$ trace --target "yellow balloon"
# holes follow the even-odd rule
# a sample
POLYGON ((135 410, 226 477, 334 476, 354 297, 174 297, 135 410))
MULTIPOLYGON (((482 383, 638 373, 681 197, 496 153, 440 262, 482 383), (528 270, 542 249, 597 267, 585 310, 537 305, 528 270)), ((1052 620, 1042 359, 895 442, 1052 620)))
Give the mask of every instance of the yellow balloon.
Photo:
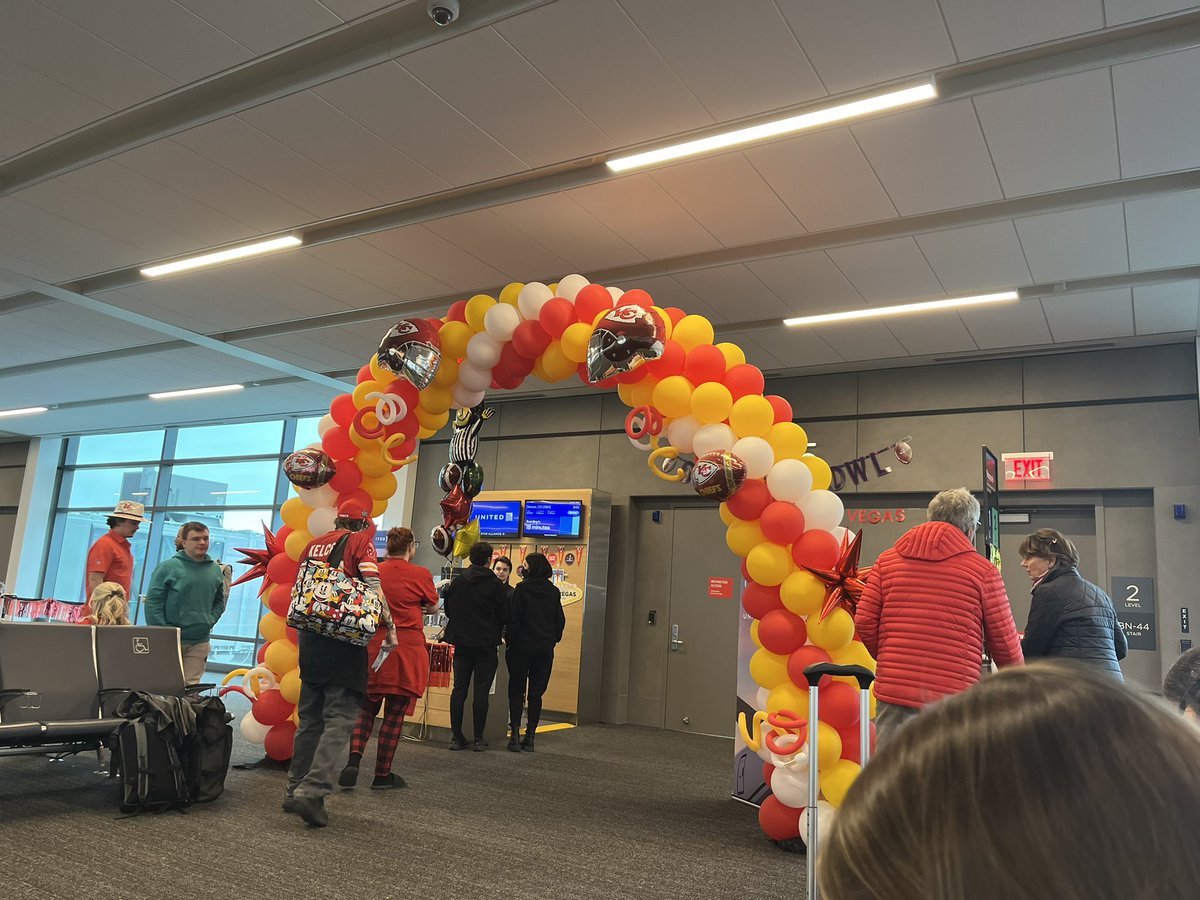
POLYGON ((374 437, 367 437, 363 435, 352 426, 349 430, 350 440, 363 451, 370 451, 373 447, 377 451, 381 444, 380 438, 374 437))
POLYGON ((359 453, 354 460, 366 478, 379 478, 391 471, 391 464, 384 460, 378 450, 370 451, 364 450, 359 453))
POLYGON ((766 540, 757 520, 745 521, 736 519, 727 527, 726 542, 729 549, 739 557, 745 557, 757 546, 766 540))
POLYGON ((437 429, 426 428, 422 426, 418 430, 417 436, 419 440, 423 441, 433 436, 437 433, 437 429))
POLYGON ((284 523, 295 530, 306 530, 307 520, 312 511, 297 497, 293 497, 284 502, 280 509, 280 513, 284 523))
POLYGON ((758 649, 751 657, 749 663, 749 672, 756 683, 763 687, 770 689, 789 680, 787 669, 787 656, 771 653, 764 649, 758 649))
POLYGON ((634 407, 649 406, 653 404, 653 394, 660 380, 648 375, 632 385, 632 389, 631 396, 634 403, 630 404, 634 407))
POLYGON ((568 378, 577 371, 578 364, 570 360, 565 354, 559 341, 554 341, 547 348, 541 358, 543 369, 551 382, 558 382, 568 378))
POLYGON ((386 384, 398 377, 382 367, 379 363, 377 354, 371 356, 369 366, 374 380, 386 384))
POLYGON ((812 490, 827 490, 832 482, 832 474, 831 467, 821 458, 811 454, 806 454, 800 459, 811 471, 813 478, 812 490))
POLYGON ((836 808, 841 806, 850 787, 861 771, 861 766, 853 761, 845 759, 840 759, 818 773, 820 788, 825 798, 832 806, 836 808))
POLYGON ((366 407, 374 407, 376 401, 367 399, 367 394, 373 392, 383 392, 386 387, 395 378, 394 376, 386 382, 381 383, 377 381, 368 381, 357 384, 352 393, 352 399, 357 410, 366 407))
POLYGON ((712 343, 715 335, 714 329, 710 321, 701 315, 687 315, 675 325, 672 334, 672 339, 683 346, 685 350, 689 350, 697 346, 712 343))
POLYGON ((652 306, 651 309, 658 314, 664 325, 664 331, 663 340, 670 339, 674 328, 672 320, 665 310, 657 306, 652 306))
POLYGON ((762 646, 759 636, 759 620, 756 619, 751 621, 750 632, 750 636, 755 645, 761 648, 762 646))
POLYGON ((652 403, 663 416, 674 418, 688 414, 691 410, 691 400, 693 392, 693 387, 690 381, 681 375, 671 375, 658 382, 654 389, 652 403))
POLYGON ((465 357, 467 343, 472 335, 470 327, 464 322, 453 320, 443 324, 439 330, 439 338, 443 363, 448 358, 459 360, 465 357))
POLYGON ((522 283, 514 282, 506 285, 501 291, 499 295, 499 301, 516 307, 520 292, 525 285, 522 283))
POLYGON ((841 759, 843 747, 840 733, 828 723, 818 722, 818 769, 823 770, 834 765, 841 759))
POLYGON ((299 530, 295 530, 286 537, 284 548, 286 554, 292 559, 299 560, 304 550, 313 538, 306 528, 299 530))
POLYGON ((789 680, 778 685, 769 692, 767 703, 767 711, 775 713, 785 710, 800 719, 807 720, 808 714, 808 691, 797 686, 789 680))
POLYGON ((298 668, 285 673, 279 681, 279 689, 282 695, 287 702, 295 704, 299 700, 301 685, 299 670, 298 668))
POLYGON ((436 431, 445 426, 449 419, 449 412, 433 413, 426 410, 418 404, 416 411, 416 416, 420 425, 424 428, 436 431))
POLYGON ((806 622, 809 640, 817 646, 831 653, 848 645, 854 637, 854 620, 845 609, 836 608, 822 621, 818 615, 810 615, 806 622))
POLYGON ((730 511, 726 502, 722 502, 719 506, 719 515, 723 523, 727 526, 732 525, 735 521, 739 521, 735 515, 730 511))
POLYGON ((377 478, 364 479, 360 486, 374 500, 388 500, 395 494, 398 488, 398 484, 394 474, 390 473, 377 478))
POLYGON ((703 424, 712 424, 722 422, 730 416, 731 409, 734 405, 730 391, 721 382, 707 382, 696 387, 691 398, 691 414, 703 424))
POLYGON ((790 573, 780 586, 780 594, 784 607, 794 614, 800 616, 808 616, 819 612, 824 602, 827 590, 825 584, 809 572, 801 569, 790 573))
POLYGON ((458 361, 454 357, 443 356, 440 361, 438 369, 432 382, 433 385, 449 389, 453 387, 457 380, 460 366, 458 361))
POLYGON ((635 406, 633 399, 633 384, 620 383, 617 386, 618 397, 624 405, 631 407, 635 406))
POLYGON ((383 515, 386 511, 390 501, 386 499, 373 500, 371 515, 372 518, 377 518, 383 515))
POLYGON ((718 350, 720 350, 725 357, 727 369, 731 368, 736 365, 740 365, 746 363, 746 357, 744 352, 738 345, 728 342, 723 342, 715 345, 718 350))
POLYGON ((830 652, 831 660, 840 665, 859 665, 875 671, 877 667, 876 661, 861 641, 854 640, 845 646, 830 652))
POLYGON ((286 637, 286 621, 281 617, 273 612, 269 612, 260 619, 259 628, 259 632, 267 642, 283 639, 286 637))
POLYGON ((561 338, 561 347, 564 355, 577 365, 586 361, 588 344, 594 329, 591 325, 581 322, 576 322, 567 327, 561 338))
POLYGON ((422 391, 419 396, 419 405, 431 414, 439 414, 448 412, 453 402, 452 392, 446 388, 431 386, 422 391))
POLYGON ((285 638, 280 640, 275 640, 268 644, 264 657, 264 664, 278 677, 298 667, 298 646, 285 638))
POLYGON ((466 322, 472 331, 478 333, 484 331, 484 316, 488 310, 498 302, 493 297, 483 294, 477 294, 470 298, 466 303, 465 314, 466 322))
POLYGON ((780 585, 795 567, 790 553, 789 548, 769 542, 764 542, 753 548, 746 557, 746 568, 752 579, 765 586, 780 585))
POLYGON ((764 397, 755 395, 749 395, 739 398, 733 405, 729 417, 730 426, 739 438, 750 437, 763 437, 771 430, 774 420, 774 409, 764 397))
POLYGON ((764 437, 773 449, 776 462, 783 459, 801 459, 807 451, 808 438, 803 428, 794 422, 781 422, 772 425, 764 437))

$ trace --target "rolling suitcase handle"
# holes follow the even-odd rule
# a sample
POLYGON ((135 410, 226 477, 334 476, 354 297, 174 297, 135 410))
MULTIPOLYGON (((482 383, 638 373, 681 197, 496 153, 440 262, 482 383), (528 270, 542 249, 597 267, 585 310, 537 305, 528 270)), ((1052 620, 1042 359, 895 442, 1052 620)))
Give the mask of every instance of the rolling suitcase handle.
POLYGON ((819 793, 818 760, 818 727, 819 715, 818 684, 823 677, 852 677, 857 680, 860 690, 860 758, 862 766, 866 764, 870 755, 870 707, 869 690, 875 676, 870 670, 861 666, 820 663, 805 668, 804 674, 809 686, 809 712, 807 732, 807 747, 809 767, 809 799, 806 840, 807 848, 806 883, 806 900, 818 900, 818 891, 815 872, 817 855, 818 833, 818 813, 817 798, 819 793))

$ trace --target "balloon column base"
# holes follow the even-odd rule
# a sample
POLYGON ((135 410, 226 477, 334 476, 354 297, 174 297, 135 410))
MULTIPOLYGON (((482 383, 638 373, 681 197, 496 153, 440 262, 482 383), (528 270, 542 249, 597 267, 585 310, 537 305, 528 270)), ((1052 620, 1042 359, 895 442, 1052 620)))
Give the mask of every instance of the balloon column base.
POLYGON ((770 840, 776 847, 785 852, 797 854, 805 854, 807 849, 805 841, 799 837, 783 840, 770 840))

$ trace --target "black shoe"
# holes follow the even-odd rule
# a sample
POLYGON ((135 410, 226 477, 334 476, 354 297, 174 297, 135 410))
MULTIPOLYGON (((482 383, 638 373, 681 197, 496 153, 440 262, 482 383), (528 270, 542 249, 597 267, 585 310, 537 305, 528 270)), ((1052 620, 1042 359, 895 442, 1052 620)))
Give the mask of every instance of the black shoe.
POLYGON ((329 819, 324 806, 323 798, 293 797, 292 802, 293 811, 299 814, 306 823, 314 827, 324 827, 328 825, 329 819))
POLYGON ((483 752, 487 750, 489 746, 486 740, 476 740, 472 746, 472 750, 476 752, 483 752))
POLYGON ((406 783, 404 779, 394 773, 389 773, 385 775, 375 775, 370 789, 377 790, 393 789, 406 787, 406 783))
POLYGON ((534 732, 527 732, 521 741, 520 746, 523 751, 530 752, 535 752, 534 743, 534 732))
POLYGON ((512 752, 521 752, 521 746, 518 728, 512 728, 509 741, 507 745, 507 749, 512 752))
POLYGON ((463 737, 453 737, 450 743, 449 749, 452 751, 459 751, 467 749, 470 745, 463 737))
POLYGON ((359 772, 359 766, 351 762, 344 768, 339 776, 338 781, 339 786, 347 789, 352 788, 356 785, 359 772))
POLYGON ((286 813, 296 813, 297 811, 295 807, 295 798, 291 797, 287 797, 283 800, 281 808, 286 813))

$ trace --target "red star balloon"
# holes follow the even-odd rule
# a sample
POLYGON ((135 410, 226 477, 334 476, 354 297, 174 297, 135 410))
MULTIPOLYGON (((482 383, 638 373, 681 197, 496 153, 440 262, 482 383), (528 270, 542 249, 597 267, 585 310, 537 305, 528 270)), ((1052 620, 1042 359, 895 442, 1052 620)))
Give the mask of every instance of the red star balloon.
POLYGON ((276 537, 269 529, 267 525, 263 522, 263 529, 265 537, 265 548, 233 548, 244 556, 237 563, 252 566, 247 572, 231 583, 235 585, 258 578, 265 578, 268 563, 273 556, 283 551, 282 545, 277 541, 276 537))
POLYGON ((865 587, 864 578, 860 575, 859 564, 862 534, 860 530, 851 541, 843 537, 840 555, 832 570, 817 569, 806 566, 804 568, 825 583, 827 590, 825 601, 818 621, 823 621, 833 610, 840 607, 844 608, 853 616, 862 593, 865 587))

